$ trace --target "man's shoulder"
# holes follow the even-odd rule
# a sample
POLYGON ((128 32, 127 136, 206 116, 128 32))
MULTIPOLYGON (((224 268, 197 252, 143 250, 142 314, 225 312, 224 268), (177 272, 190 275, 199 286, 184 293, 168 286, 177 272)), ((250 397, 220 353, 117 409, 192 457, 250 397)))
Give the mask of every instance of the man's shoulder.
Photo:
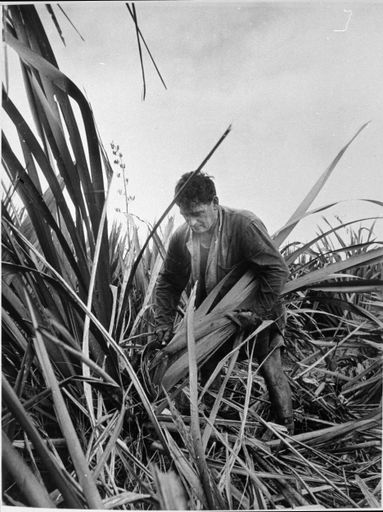
POLYGON ((175 241, 179 241, 184 242, 188 239, 190 234, 188 225, 185 223, 183 223, 175 229, 172 235, 172 239, 175 241))
POLYGON ((229 220, 236 221, 246 225, 254 222, 258 224, 263 224, 260 218, 251 211, 243 209, 238 209, 225 206, 221 206, 222 212, 224 217, 225 217, 229 220))

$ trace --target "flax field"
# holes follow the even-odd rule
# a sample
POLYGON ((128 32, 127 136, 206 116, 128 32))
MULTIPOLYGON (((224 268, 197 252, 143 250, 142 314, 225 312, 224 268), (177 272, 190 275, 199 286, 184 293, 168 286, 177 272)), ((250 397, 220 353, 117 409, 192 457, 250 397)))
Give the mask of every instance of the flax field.
MULTIPOLYGON (((194 295, 183 295, 175 336, 165 350, 155 344, 153 313, 153 291, 173 228, 170 205, 156 225, 147 225, 147 241, 141 242, 135 217, 128 213, 124 224, 115 223, 107 214, 108 194, 115 173, 125 171, 119 148, 113 144, 111 161, 98 133, 91 106, 76 84, 61 72, 35 6, 11 4, 3 8, 3 34, 6 50, 18 54, 33 125, 16 106, 6 73, 2 91, 2 109, 17 137, 2 131, 3 194, 2 199, 2 504, 9 506, 77 509, 174 510, 376 509, 381 507, 381 398, 383 310, 382 277, 383 246, 374 231, 380 217, 331 222, 325 218, 309 240, 294 241, 293 229, 305 216, 326 212, 327 207, 309 209, 348 148, 367 126, 363 125, 329 161, 313 188, 297 202, 296 211, 273 236, 292 273, 282 293, 287 312, 286 349, 282 357, 293 393, 295 432, 293 436, 273 421, 268 394, 254 357, 237 363, 238 348, 247 341, 239 338, 237 348, 218 364, 225 377, 220 390, 209 389, 214 375, 202 390, 198 380, 198 364, 236 330, 229 314, 245 304, 255 286, 250 275, 245 275, 218 304, 212 307, 218 288, 195 310, 194 295)), ((133 4, 128 6, 139 41, 141 37, 133 4)), ((254 336, 269 324, 263 321, 254 336)), ((48 6, 55 20, 55 6, 48 6)))

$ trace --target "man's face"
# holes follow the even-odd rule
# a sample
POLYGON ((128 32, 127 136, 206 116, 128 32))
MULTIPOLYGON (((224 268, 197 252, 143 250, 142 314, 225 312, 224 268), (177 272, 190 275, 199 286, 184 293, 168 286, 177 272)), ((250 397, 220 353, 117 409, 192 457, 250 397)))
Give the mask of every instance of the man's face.
POLYGON ((215 223, 217 219, 218 215, 218 198, 215 197, 212 202, 208 203, 193 203, 190 207, 186 208, 181 206, 180 211, 181 215, 184 217, 186 222, 194 233, 203 233, 208 231, 215 223))

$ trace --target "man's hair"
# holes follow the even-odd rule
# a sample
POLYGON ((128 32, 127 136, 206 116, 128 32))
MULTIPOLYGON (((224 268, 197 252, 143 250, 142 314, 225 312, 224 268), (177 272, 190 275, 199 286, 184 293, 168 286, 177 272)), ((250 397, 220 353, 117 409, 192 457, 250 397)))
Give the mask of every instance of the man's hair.
MULTIPOLYGON (((206 204, 211 202, 216 195, 216 190, 214 182, 212 180, 213 177, 201 172, 198 172, 191 178, 186 187, 181 193, 177 199, 176 204, 185 208, 189 208, 193 203, 202 203, 206 204)), ((194 172, 193 171, 183 174, 177 183, 175 189, 175 196, 181 188, 194 172)))

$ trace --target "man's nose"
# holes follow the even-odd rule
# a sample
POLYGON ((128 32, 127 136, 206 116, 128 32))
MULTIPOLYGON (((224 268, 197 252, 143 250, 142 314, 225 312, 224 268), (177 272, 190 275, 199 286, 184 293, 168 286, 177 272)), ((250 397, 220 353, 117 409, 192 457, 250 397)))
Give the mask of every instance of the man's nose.
POLYGON ((197 219, 192 217, 189 217, 187 221, 188 223, 191 228, 195 226, 197 223, 197 219))

